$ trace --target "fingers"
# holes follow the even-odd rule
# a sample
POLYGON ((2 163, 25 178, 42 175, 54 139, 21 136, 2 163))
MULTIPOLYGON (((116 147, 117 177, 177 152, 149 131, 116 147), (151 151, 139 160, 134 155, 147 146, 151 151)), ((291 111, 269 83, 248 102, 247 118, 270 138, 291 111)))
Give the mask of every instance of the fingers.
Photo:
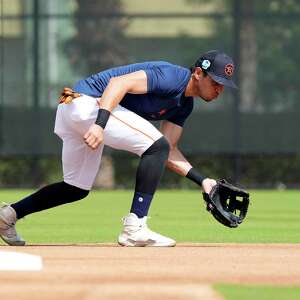
POLYGON ((86 140, 90 135, 91 134, 90 131, 87 131, 85 135, 84 136, 84 140, 86 140))
POLYGON ((207 178, 203 180, 202 185, 204 192, 208 193, 209 194, 213 187, 217 184, 216 180, 208 178, 207 178))
POLYGON ((94 136, 91 134, 85 139, 85 141, 88 145, 92 145, 95 141, 96 140, 94 136))
POLYGON ((102 140, 98 137, 94 136, 93 134, 88 132, 89 133, 85 134, 84 138, 85 142, 90 148, 95 149, 101 144, 102 140))
POLYGON ((84 140, 87 145, 93 149, 96 149, 103 141, 103 128, 96 124, 93 124, 84 136, 84 140))
POLYGON ((214 186, 217 184, 216 180, 212 179, 211 180, 211 185, 214 186))
POLYGON ((101 143, 100 141, 94 138, 90 139, 85 141, 88 146, 93 149, 97 149, 98 147, 101 143))

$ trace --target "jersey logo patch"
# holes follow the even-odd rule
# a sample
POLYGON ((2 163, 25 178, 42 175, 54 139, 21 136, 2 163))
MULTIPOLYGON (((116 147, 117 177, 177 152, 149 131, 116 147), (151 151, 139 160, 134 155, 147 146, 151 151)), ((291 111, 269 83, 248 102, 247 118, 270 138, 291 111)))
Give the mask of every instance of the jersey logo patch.
POLYGON ((158 112, 153 113, 150 115, 153 119, 157 119, 161 117, 163 115, 168 111, 167 109, 163 109, 158 112))
POLYGON ((161 116, 167 112, 167 109, 161 109, 163 110, 159 111, 158 115, 159 113, 159 116, 161 116))

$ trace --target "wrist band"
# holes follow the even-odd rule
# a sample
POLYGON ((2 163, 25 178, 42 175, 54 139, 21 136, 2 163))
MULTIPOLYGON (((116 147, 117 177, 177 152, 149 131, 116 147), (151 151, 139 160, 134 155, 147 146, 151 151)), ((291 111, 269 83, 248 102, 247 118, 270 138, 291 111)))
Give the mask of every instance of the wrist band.
POLYGON ((96 118, 95 124, 96 124, 103 128, 104 129, 107 123, 110 116, 110 111, 109 111, 105 109, 101 109, 101 107, 98 111, 97 120, 96 118))
POLYGON ((205 178, 206 178, 208 177, 204 176, 198 172, 195 168, 192 167, 187 174, 186 177, 199 185, 202 186, 202 183, 205 178))

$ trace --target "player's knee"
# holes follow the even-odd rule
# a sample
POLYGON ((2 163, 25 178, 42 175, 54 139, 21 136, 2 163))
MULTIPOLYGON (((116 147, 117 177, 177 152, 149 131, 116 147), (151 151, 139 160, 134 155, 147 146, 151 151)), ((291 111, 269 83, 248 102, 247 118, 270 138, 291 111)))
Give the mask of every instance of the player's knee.
POLYGON ((170 149, 170 145, 166 138, 164 137, 163 137, 158 140, 159 144, 160 153, 163 155, 164 155, 165 159, 167 159, 169 155, 170 149))
POLYGON ((165 137, 161 137, 161 138, 154 142, 143 154, 144 155, 151 155, 155 154, 159 155, 162 159, 166 160, 168 157, 170 150, 170 146, 166 138, 165 137))
POLYGON ((74 186, 64 182, 65 186, 65 188, 66 194, 69 200, 72 201, 80 200, 86 197, 89 193, 89 191, 87 190, 82 189, 78 187, 74 186))
POLYGON ((88 190, 85 190, 78 188, 78 198, 79 200, 83 199, 88 196, 89 192, 88 190))

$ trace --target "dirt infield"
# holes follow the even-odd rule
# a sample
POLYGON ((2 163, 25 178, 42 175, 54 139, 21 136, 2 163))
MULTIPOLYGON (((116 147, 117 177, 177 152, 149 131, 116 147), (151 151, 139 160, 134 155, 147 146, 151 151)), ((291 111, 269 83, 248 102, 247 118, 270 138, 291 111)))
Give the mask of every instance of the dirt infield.
POLYGON ((224 283, 278 285, 300 285, 300 244, 180 244, 173 248, 125 248, 110 244, 95 244, 91 245, 35 245, 23 247, 16 247, 0 246, 0 251, 13 251, 39 255, 43 258, 44 266, 42 271, 30 272, 0 272, 0 299, 29 300, 42 299, 87 299, 120 299, 124 300, 133 299, 173 299, 177 300, 188 299, 222 299, 210 286, 215 283, 224 283))

